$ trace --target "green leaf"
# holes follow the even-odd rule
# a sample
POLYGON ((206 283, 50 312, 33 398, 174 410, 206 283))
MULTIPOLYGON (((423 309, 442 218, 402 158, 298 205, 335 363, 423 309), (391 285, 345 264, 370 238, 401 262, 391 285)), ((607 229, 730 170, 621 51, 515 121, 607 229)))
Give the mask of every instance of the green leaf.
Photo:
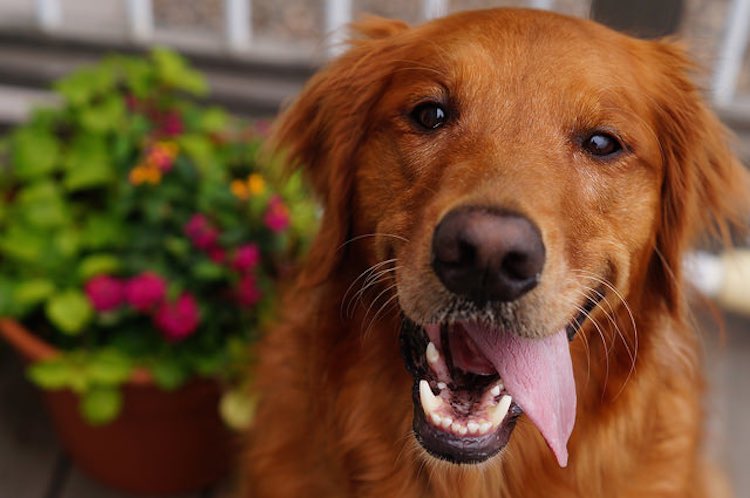
POLYGON ((113 216, 99 215, 91 213, 88 217, 84 225, 81 236, 82 238, 81 242, 87 248, 96 250, 106 248, 116 247, 122 241, 125 230, 121 221, 113 216))
POLYGON ((0 316, 15 316, 19 311, 15 308, 12 296, 14 287, 12 282, 4 278, 0 278, 0 316))
POLYGON ((97 96, 105 92, 114 88, 115 80, 115 74, 111 64, 100 64, 102 65, 82 68, 57 82, 54 87, 69 103, 75 106, 82 106, 97 96))
POLYGON ((219 169, 213 167, 216 162, 213 146, 208 138, 202 135, 194 134, 185 134, 178 138, 178 144, 195 163, 204 175, 208 173, 212 170, 219 169))
POLYGON ((13 291, 13 301, 18 305, 22 307, 28 307, 33 306, 45 300, 54 293, 55 289, 54 283, 47 279, 37 278, 24 281, 18 284, 13 291))
POLYGON ((13 135, 12 146, 12 166, 16 176, 24 181, 48 175, 56 169, 60 152, 60 146, 58 140, 47 130, 39 128, 23 128, 13 135))
POLYGON ((85 281, 95 276, 103 274, 114 274, 122 267, 119 259, 113 255, 109 254, 93 254, 83 259, 80 264, 78 269, 78 273, 81 279, 85 281))
POLYGON ((192 267, 192 273, 197 279, 205 281, 212 281, 221 280, 226 274, 224 267, 209 261, 204 260, 199 262, 192 267))
POLYGON ((50 298, 47 302, 45 310, 48 318, 52 323, 64 333, 70 335, 76 335, 82 332, 83 328, 88 324, 93 317, 93 310, 86 296, 80 291, 71 289, 55 295, 50 298))
POLYGON ((256 395, 251 394, 247 388, 237 388, 227 392, 222 396, 219 407, 220 414, 225 423, 232 429, 240 431, 246 430, 250 425, 255 415, 258 400, 256 395))
POLYGON ((81 124, 86 128, 96 133, 102 133, 115 130, 119 127, 125 114, 125 105, 123 99, 118 95, 111 95, 96 105, 83 109, 80 115, 81 124))
POLYGON ((103 425, 115 420, 121 411, 123 402, 122 394, 117 388, 97 386, 90 389, 81 396, 80 403, 80 410, 85 419, 92 425, 103 425))
POLYGON ((105 141, 101 137, 94 135, 79 135, 73 142, 64 163, 65 173, 64 184, 67 189, 72 191, 105 185, 114 178, 114 171, 105 141))
POLYGON ((162 82, 168 86, 186 91, 198 95, 206 94, 207 86, 200 74, 188 67, 184 58, 172 51, 162 48, 156 48, 151 52, 151 56, 155 64, 158 77, 162 82))
POLYGON ((51 181, 42 181, 44 182, 34 183, 21 190, 16 203, 16 207, 19 213, 31 224, 41 228, 48 228, 61 226, 66 223, 69 217, 67 206, 57 185, 51 181))
POLYGON ((64 356, 58 356, 48 360, 34 363, 29 366, 26 373, 28 378, 36 385, 47 390, 57 390, 66 388, 70 386, 71 378, 73 375, 73 367, 68 359, 64 356))
POLYGON ((156 360, 151 366, 151 372, 157 385, 164 390, 174 390, 182 386, 186 381, 189 375, 187 369, 179 362, 173 358, 169 357, 165 357, 156 360))
POLYGON ((200 127, 203 131, 211 133, 212 132, 219 132, 224 130, 227 126, 229 120, 225 111, 219 108, 214 107, 208 108, 202 111, 200 117, 200 127))
POLYGON ((0 233, 0 249, 8 258, 16 260, 23 263, 39 264, 40 260, 48 254, 47 249, 49 245, 48 239, 41 233, 24 226, 14 225, 7 230, 5 234, 0 233))
POLYGON ((103 133, 117 129, 125 113, 125 104, 119 95, 111 95, 98 104, 81 111, 81 124, 86 128, 96 133, 103 133))
POLYGON ((123 383, 130 377, 133 367, 131 360, 126 356, 113 349, 105 349, 92 354, 89 359, 87 367, 87 371, 90 381, 97 384, 110 385, 115 385, 123 383))

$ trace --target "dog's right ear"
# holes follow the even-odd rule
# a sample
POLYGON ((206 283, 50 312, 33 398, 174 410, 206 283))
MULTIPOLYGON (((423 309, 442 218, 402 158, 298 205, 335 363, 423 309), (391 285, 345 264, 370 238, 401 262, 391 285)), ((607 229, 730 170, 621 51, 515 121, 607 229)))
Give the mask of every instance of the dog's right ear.
POLYGON ((303 285, 312 286, 320 284, 335 270, 346 250, 345 242, 350 238, 351 212, 353 208, 354 182, 359 146, 369 131, 371 110, 378 101, 389 81, 399 57, 398 35, 409 28, 404 22, 371 17, 350 26, 354 35, 348 51, 319 72, 309 81, 301 93, 275 124, 270 141, 271 150, 280 153, 288 168, 301 168, 322 204, 324 210, 319 232, 312 246, 301 277, 303 285))

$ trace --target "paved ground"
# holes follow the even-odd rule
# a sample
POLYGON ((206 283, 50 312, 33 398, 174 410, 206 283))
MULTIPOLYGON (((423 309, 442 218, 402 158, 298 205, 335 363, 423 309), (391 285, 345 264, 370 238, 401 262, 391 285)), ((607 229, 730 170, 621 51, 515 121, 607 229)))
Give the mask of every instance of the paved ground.
MULTIPOLYGON (((75 469, 59 448, 47 417, 33 388, 24 381, 21 366, 4 344, 0 344, 0 459, 0 498, 135 498, 130 495, 106 489, 75 469)), ((710 363, 711 397, 707 400, 709 433, 708 450, 727 470, 739 497, 750 496, 750 475, 747 471, 747 463, 750 459, 750 399, 747 379, 750 379, 750 319, 731 316, 727 318, 727 332, 725 344, 721 345, 714 326, 706 327, 706 344, 710 363)), ((212 489, 203 492, 171 498, 214 498, 222 494, 212 489)))

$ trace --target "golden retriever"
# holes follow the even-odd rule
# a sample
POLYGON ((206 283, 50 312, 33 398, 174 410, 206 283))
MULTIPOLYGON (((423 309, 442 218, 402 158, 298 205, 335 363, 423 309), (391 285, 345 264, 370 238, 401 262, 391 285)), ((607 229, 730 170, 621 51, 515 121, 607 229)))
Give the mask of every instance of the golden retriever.
POLYGON ((670 42, 637 40, 592 22, 531 10, 502 9, 461 13, 416 27, 375 17, 359 23, 349 51, 315 75, 278 123, 273 140, 291 166, 301 166, 325 207, 320 230, 293 287, 285 296, 281 322, 268 333, 261 345, 256 387, 262 396, 243 468, 245 497, 469 497, 474 498, 719 497, 720 480, 701 456, 703 378, 696 332, 688 325, 680 257, 702 230, 711 229, 725 235, 746 192, 745 172, 726 145, 725 132, 688 77, 692 67, 682 50, 670 42))

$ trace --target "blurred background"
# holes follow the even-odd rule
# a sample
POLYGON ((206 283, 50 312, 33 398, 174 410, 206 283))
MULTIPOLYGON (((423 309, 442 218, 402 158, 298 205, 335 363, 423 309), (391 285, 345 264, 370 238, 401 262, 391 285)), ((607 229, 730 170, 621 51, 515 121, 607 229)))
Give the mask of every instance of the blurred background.
MULTIPOLYGON (((713 107, 738 137, 734 146, 745 163, 750 159, 750 0, 665 0, 661 1, 535 0, 523 1, 469 0, 0 0, 0 132, 7 133, 28 120, 36 106, 59 106, 61 97, 52 91, 52 82, 110 53, 141 54, 156 45, 167 46, 182 54, 206 79, 209 91, 198 100, 228 110, 232 115, 255 120, 271 120, 282 104, 295 95, 317 67, 342 50, 343 25, 365 12, 417 23, 456 11, 497 6, 522 6, 552 10, 580 17, 592 17, 630 33, 646 37, 673 35, 683 40, 703 69, 698 76, 713 107)), ((23 362, 0 342, 0 498, 125 498, 133 495, 101 485, 78 470, 58 442, 38 394, 25 379, 23 362)), ((704 309, 695 314, 703 329, 710 375, 710 393, 706 404, 707 452, 726 467, 738 496, 750 496, 750 474, 746 470, 750 455, 750 426, 746 415, 750 409, 750 321, 739 314, 719 312, 726 321, 725 334, 704 309)), ((222 483, 176 497, 185 498, 220 496, 226 484, 222 483)))

